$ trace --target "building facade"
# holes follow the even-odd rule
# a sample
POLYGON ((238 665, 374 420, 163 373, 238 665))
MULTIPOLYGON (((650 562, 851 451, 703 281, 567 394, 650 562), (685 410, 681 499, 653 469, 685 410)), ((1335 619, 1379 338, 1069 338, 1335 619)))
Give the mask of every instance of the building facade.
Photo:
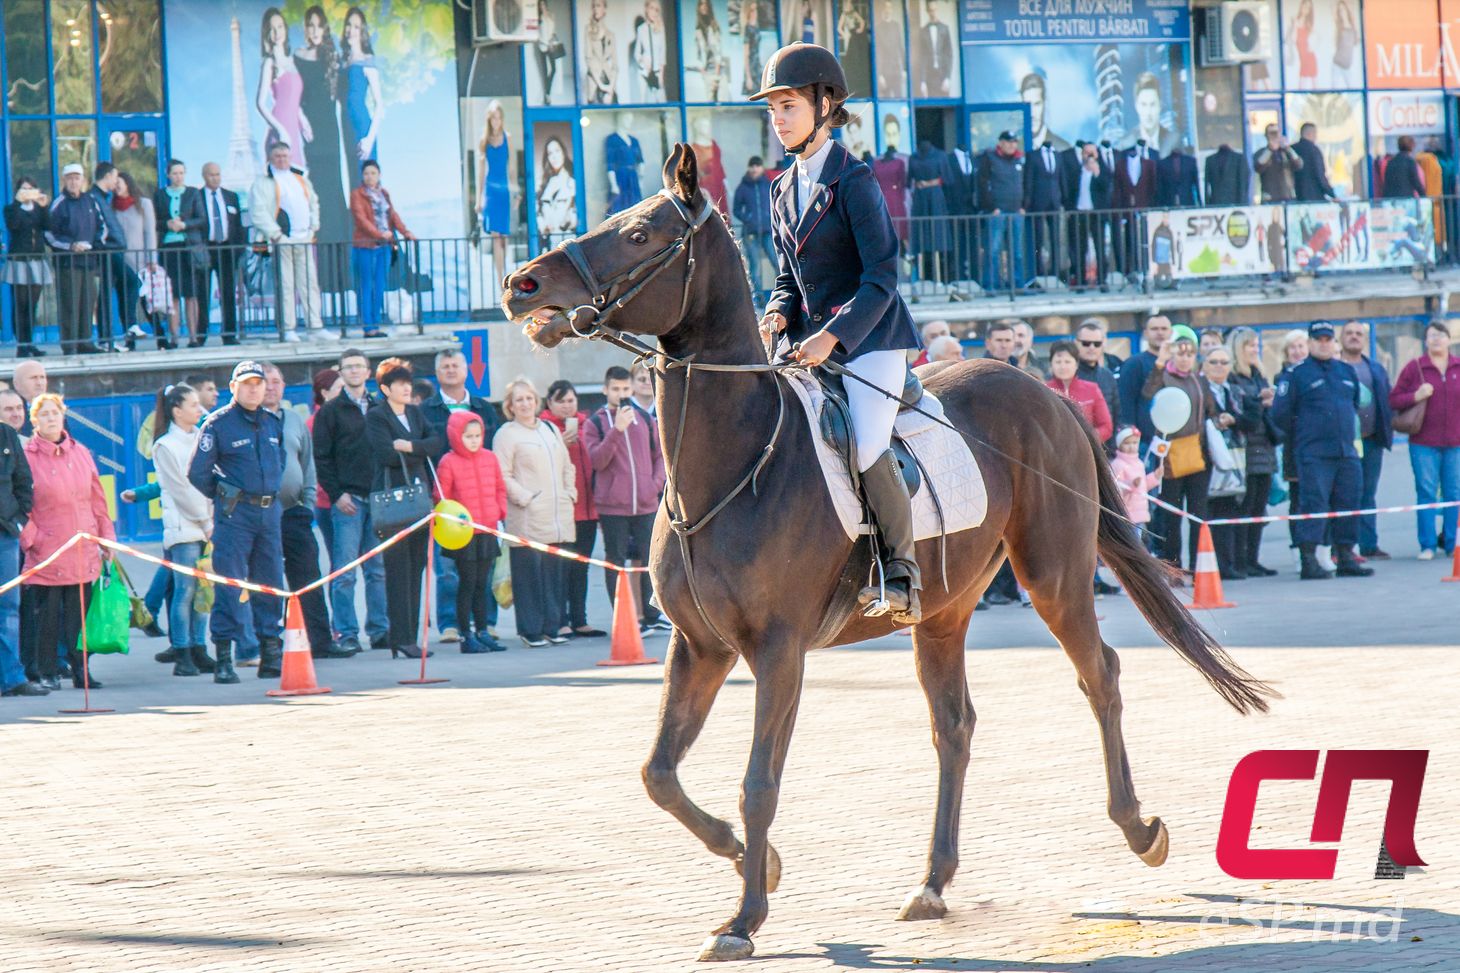
POLYGON ((923 140, 945 149, 987 149, 1001 129, 1023 131, 1028 147, 1100 140, 1120 149, 1141 142, 1162 156, 1183 145, 1202 157, 1225 145, 1251 153, 1274 120, 1296 139, 1301 122, 1315 121, 1335 190, 1363 198, 1401 134, 1435 151, 1451 177, 1460 72, 1450 34, 1460 20, 1460 0, 1271 0, 1255 5, 1265 23, 1271 56, 1244 65, 1204 66, 1192 38, 1205 10, 1180 0, 1131 0, 1122 15, 1030 14, 1015 0, 727 0, 538 0, 520 12, 538 23, 535 42, 474 45, 470 10, 449 0, 363 0, 359 3, 251 0, 7 0, 0 39, 4 85, 0 171, 8 185, 27 175, 52 192, 62 165, 110 160, 130 170, 145 190, 156 185, 169 156, 188 162, 194 182, 204 160, 222 164, 225 184, 246 192, 272 143, 284 140, 319 188, 325 239, 348 237, 347 199, 364 159, 377 159, 397 204, 418 235, 452 238, 502 233, 530 251, 581 230, 654 190, 661 161, 675 140, 694 145, 708 192, 725 206, 754 154, 775 166, 781 155, 762 111, 746 102, 769 55, 783 42, 814 41, 839 51, 851 85, 853 122, 839 135, 857 155, 909 154, 923 140))

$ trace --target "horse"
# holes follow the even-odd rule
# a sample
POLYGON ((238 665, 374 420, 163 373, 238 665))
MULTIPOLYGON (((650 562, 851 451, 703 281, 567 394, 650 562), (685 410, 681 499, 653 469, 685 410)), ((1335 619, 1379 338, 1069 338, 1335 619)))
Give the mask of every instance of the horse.
MULTIPOLYGON (((808 650, 887 636, 896 627, 889 617, 867 617, 857 612, 856 595, 872 564, 871 543, 846 539, 813 451, 813 433, 784 384, 762 341, 743 264, 728 223, 700 189, 694 152, 681 142, 663 167, 664 189, 560 247, 538 256, 504 278, 503 309, 539 347, 550 350, 569 337, 598 337, 655 358, 657 407, 668 482, 652 537, 650 561, 655 591, 672 624, 656 735, 641 777, 651 798, 718 855, 733 861, 743 881, 736 913, 706 938, 699 959, 712 961, 748 958, 781 875, 780 856, 767 841, 800 699, 808 650), (755 679, 753 744, 740 791, 745 840, 686 796, 676 773, 738 657, 755 679), (634 336, 658 338, 657 353, 634 336)), ((938 764, 938 794, 926 871, 902 904, 898 919, 923 920, 945 916, 944 891, 956 873, 962 793, 976 718, 965 675, 965 638, 975 606, 1006 556, 1041 618, 1067 654, 1100 727, 1107 784, 1107 813, 1141 861, 1159 867, 1169 853, 1168 829, 1158 816, 1142 819, 1122 736, 1118 654, 1100 637, 1091 584, 1099 554, 1155 631, 1238 712, 1266 711, 1273 690, 1238 666, 1186 610, 1171 590, 1171 570, 1145 550, 1130 524, 1100 443, 1073 403, 1007 363, 976 360, 923 366, 917 374, 969 441, 987 486, 987 514, 980 526, 917 545, 925 583, 922 620, 911 631, 916 673, 928 703, 938 764)))

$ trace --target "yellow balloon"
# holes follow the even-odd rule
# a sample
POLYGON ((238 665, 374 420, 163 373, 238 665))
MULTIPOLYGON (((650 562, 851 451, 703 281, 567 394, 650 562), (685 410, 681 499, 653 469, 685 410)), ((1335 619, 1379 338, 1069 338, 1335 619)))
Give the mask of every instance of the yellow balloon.
POLYGON ((463 505, 450 499, 440 501, 435 508, 436 513, 441 514, 435 519, 432 530, 435 540, 442 547, 449 550, 458 550, 467 546, 471 541, 474 533, 469 513, 463 505))

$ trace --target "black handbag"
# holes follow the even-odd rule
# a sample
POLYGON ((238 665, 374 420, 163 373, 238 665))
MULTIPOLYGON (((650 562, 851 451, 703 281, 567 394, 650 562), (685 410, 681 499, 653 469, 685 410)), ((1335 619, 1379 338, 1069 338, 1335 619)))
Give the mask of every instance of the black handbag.
POLYGON ((378 539, 384 540, 427 516, 433 509, 431 488, 418 478, 410 482, 403 454, 400 459, 403 476, 407 481, 403 485, 374 491, 369 496, 369 508, 373 529, 378 539))

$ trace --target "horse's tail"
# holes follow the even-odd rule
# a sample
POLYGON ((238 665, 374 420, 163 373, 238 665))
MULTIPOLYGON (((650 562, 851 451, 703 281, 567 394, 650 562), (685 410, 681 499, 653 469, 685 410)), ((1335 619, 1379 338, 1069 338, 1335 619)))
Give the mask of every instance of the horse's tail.
MULTIPOLYGON (((1082 421, 1097 466, 1098 494, 1101 507, 1097 539, 1099 556, 1113 569, 1128 595, 1157 634, 1205 677, 1220 696, 1241 713, 1269 710, 1267 699, 1281 694, 1243 670, 1196 620, 1173 593, 1169 583, 1170 569, 1146 550, 1129 521, 1115 512, 1125 510, 1124 502, 1101 445, 1088 424, 1082 421)), ((1066 400, 1077 418, 1083 419, 1076 403, 1066 400)))

